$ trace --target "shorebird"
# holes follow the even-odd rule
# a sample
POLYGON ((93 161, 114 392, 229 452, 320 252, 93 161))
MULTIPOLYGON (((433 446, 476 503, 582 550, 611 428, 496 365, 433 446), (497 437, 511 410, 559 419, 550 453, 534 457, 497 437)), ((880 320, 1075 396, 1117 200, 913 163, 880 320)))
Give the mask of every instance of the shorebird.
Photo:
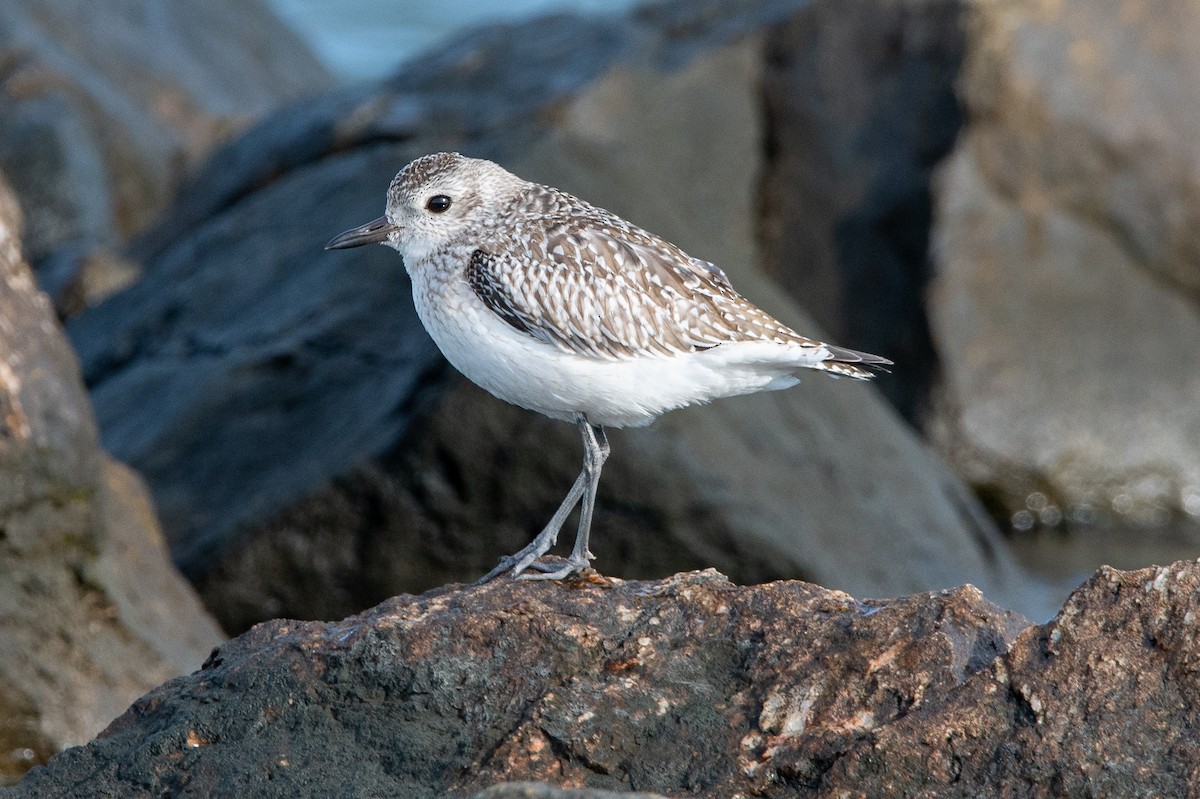
POLYGON ((604 427, 643 427, 667 411, 728 396, 788 388, 800 382, 795 373, 810 368, 838 377, 865 379, 893 364, 889 359, 804 337, 736 293, 724 271, 611 213, 557 189, 523 180, 493 162, 440 152, 415 159, 398 173, 388 189, 385 215, 331 239, 326 250, 381 243, 400 251, 412 284, 415 308, 424 326, 447 360, 468 378, 501 400, 577 425, 584 444, 583 468, 557 511, 532 542, 500 563, 477 582, 482 584, 506 572, 525 579, 562 579, 590 566, 589 536, 598 480, 610 450, 604 427), (577 535, 569 558, 560 566, 540 562, 576 505, 581 504, 577 535))

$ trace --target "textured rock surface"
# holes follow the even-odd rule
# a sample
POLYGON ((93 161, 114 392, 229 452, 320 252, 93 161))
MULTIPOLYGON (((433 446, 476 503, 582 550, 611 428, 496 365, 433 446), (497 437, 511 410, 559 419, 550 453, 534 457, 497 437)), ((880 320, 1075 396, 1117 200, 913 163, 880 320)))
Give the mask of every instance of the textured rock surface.
MULTIPOLYGON (((564 788, 649 791, 674 796, 844 797, 848 796, 1003 797, 1187 796, 1195 789, 1200 753, 1193 731, 1200 722, 1200 563, 1182 562, 1128 573, 1104 568, 1074 593, 1055 620, 1036 627, 991 605, 972 587, 887 601, 857 601, 844 594, 796 582, 738 588, 711 571, 644 583, 584 579, 560 585, 501 582, 478 588, 451 588, 395 599, 336 624, 272 621, 221 647, 201 671, 167 683, 142 699, 91 744, 59 755, 8 796, 155 796, 182 792, 215 796, 465 796, 494 783, 530 779, 564 788)), ((552 788, 492 788, 557 797, 552 788)))
POLYGON ((829 771, 828 782, 862 786, 868 795, 1125 797, 1190 796, 1195 792, 1200 771, 1200 746, 1193 732, 1200 720, 1200 649, 1197 622, 1200 617, 1200 566, 1195 562, 1179 562, 1172 565, 1122 572, 1105 567, 1073 594, 1055 620, 1026 631, 1003 656, 969 680, 940 709, 922 708, 858 747, 829 771))
POLYGON ((420 597, 401 596, 337 624, 270 621, 218 649, 199 673, 169 682, 141 700, 90 746, 69 751, 26 779, 20 790, 68 797, 110 792, 133 797, 183 791, 212 796, 406 795, 413 798, 469 794, 499 781, 535 780, 560 786, 726 797, 739 793, 786 796, 819 777, 849 749, 916 709, 939 703, 1006 648, 1024 621, 989 604, 972 588, 885 602, 860 603, 846 595, 799 582, 737 588, 712 571, 679 575, 661 582, 579 581, 566 585, 501 582, 474 589, 442 589, 420 597))
POLYGON ((164 5, 153 0, 124 0, 106 5, 102 13, 85 0, 7 0, 0 9, 0 169, 6 173, 23 206, 27 220, 26 254, 38 267, 42 281, 63 292, 82 269, 87 275, 75 290, 103 294, 103 278, 126 274, 110 268, 111 257, 92 252, 98 246, 111 246, 144 227, 164 208, 183 176, 221 140, 284 101, 328 86, 328 75, 296 37, 257 0, 217 3, 189 0, 164 5))
POLYGON ((658 794, 620 792, 585 789, 563 789, 540 783, 503 783, 487 788, 472 796, 472 799, 666 799, 658 794))
POLYGON ((197 665, 222 636, 170 563, 146 490, 133 473, 103 455, 76 361, 44 295, 38 291, 19 251, 20 220, 14 196, 0 183, 0 782, 10 781, 65 746, 85 742, 152 685, 197 665))
POLYGON ((932 430, 961 475, 987 492, 1018 529, 1067 527, 1093 559, 1104 528, 1122 528, 1127 549, 1110 546, 1103 555, 1111 562, 1146 562, 1128 546, 1183 540, 1177 551, 1196 552, 1200 528, 1200 378, 1200 164, 1200 6, 1181 0, 1145 6, 1112 0, 977 4, 971 19, 969 52, 962 87, 969 123, 940 177, 935 238, 937 260, 930 301, 931 324, 943 371, 932 430))
MULTIPOLYGON (((403 591, 474 577, 532 535, 550 514, 578 469, 579 446, 570 428, 518 413, 454 383, 414 316, 398 258, 386 248, 331 254, 319 250, 331 234, 379 214, 386 185, 398 167, 420 153, 452 148, 500 160, 522 174, 578 192, 723 265, 741 290, 806 331, 813 323, 756 274, 755 215, 761 126, 754 98, 762 77, 763 29, 805 3, 678 4, 626 17, 584 22, 560 18, 482 32, 382 85, 333 94, 277 115, 221 153, 140 249, 150 266, 143 282, 72 324, 107 446, 137 467, 153 487, 175 555, 231 629, 277 614, 330 618, 403 591)), ((865 595, 893 595, 971 580, 1011 607, 1046 616, 1051 608, 1023 577, 974 499, 904 428, 870 387, 815 378, 792 391, 691 409, 618 439, 603 483, 595 536, 600 568, 613 575, 656 576, 684 567, 719 565, 741 580, 801 576, 865 595)))

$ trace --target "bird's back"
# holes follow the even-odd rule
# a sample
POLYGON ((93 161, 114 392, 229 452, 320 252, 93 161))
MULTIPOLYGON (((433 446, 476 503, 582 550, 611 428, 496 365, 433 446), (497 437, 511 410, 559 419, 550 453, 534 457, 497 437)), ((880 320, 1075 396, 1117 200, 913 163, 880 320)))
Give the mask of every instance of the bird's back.
POLYGON ((496 221, 473 256, 468 275, 481 301, 517 329, 569 355, 616 360, 652 356, 678 356, 736 344, 773 344, 794 354, 797 367, 818 367, 833 359, 826 371, 853 377, 869 376, 864 367, 887 364, 883 358, 832 347, 801 335, 737 293, 721 268, 690 256, 679 247, 612 214, 564 192, 532 183, 496 221))

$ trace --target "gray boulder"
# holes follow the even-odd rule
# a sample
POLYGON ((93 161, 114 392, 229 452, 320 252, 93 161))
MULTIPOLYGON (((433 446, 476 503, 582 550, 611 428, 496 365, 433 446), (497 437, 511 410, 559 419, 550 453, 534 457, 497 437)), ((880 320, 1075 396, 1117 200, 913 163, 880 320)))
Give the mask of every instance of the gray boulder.
POLYGON ((771 30, 765 41, 762 190, 758 226, 764 270, 808 309, 833 338, 872 352, 883 352, 903 366, 878 387, 907 419, 919 425, 939 365, 926 320, 925 292, 931 271, 930 236, 934 198, 931 182, 935 169, 952 149, 963 120, 955 90, 966 48, 966 3, 955 0, 928 2, 873 0, 849 3, 823 0, 771 30))
POLYGON ((135 474, 103 454, 74 355, 20 253, 20 217, 14 195, 0 182, 0 396, 0 635, 0 783, 10 782, 60 749, 87 741, 150 687, 196 666, 223 637, 190 588, 172 566, 146 490, 135 474))
POLYGON ((213 146, 284 102, 329 86, 330 77, 294 34, 258 0, 215 3, 193 0, 164 4, 151 0, 128 0, 99 7, 84 0, 8 0, 0 10, 0 63, 6 64, 0 84, 0 166, 19 197, 27 219, 26 254, 39 269, 39 277, 69 308, 87 303, 131 280, 137 271, 99 248, 112 248, 143 229, 164 209, 183 177, 210 153, 213 146))
POLYGON ((1200 194, 1200 63, 1193 57, 1200 32, 1200 8, 1183 0, 1155 4, 1153 14, 1116 1, 1070 0, 1050 6, 1040 3, 979 4, 973 12, 962 90, 969 122, 937 182, 936 260, 929 303, 931 329, 942 367, 929 431, 959 473, 986 494, 1014 528, 1052 542, 1045 548, 1062 550, 1061 530, 1071 534, 1074 565, 1084 569, 1096 560, 1128 565, 1195 552, 1200 538, 1200 194))
POLYGON ((1008 529, 1023 561, 1048 574, 1073 576, 1104 562, 1130 566, 1193 554, 1200 526, 1200 388, 1189 366, 1200 343, 1197 307, 1197 118, 1192 50, 1200 18, 1188 3, 1163 3, 1150 15, 1120 3, 881 2, 817 4, 771 31, 766 72, 766 150, 761 228, 765 269, 796 297, 806 301, 835 338, 882 350, 906 367, 880 386, 901 412, 920 427, 1008 529))

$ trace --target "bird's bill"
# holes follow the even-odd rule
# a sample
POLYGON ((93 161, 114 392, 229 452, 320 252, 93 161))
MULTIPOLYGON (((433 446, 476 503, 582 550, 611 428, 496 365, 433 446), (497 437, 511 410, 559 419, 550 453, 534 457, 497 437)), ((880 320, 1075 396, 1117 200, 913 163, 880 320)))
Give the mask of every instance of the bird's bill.
POLYGON ((361 226, 345 231, 328 242, 325 246, 324 250, 352 248, 370 244, 383 243, 387 241, 390 234, 396 230, 395 226, 385 217, 381 217, 361 226))

